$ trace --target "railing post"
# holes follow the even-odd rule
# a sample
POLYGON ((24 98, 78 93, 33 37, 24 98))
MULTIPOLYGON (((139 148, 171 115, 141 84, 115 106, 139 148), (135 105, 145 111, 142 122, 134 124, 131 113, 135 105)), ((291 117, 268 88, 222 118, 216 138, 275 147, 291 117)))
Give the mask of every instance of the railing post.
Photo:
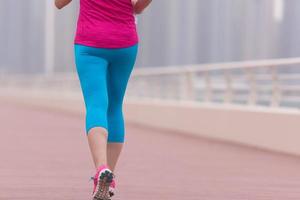
POLYGON ((186 100, 195 100, 194 76, 194 73, 189 71, 186 72, 181 74, 180 73, 181 78, 180 91, 180 98, 186 100))
POLYGON ((249 83, 250 87, 249 90, 248 105, 254 105, 256 104, 257 96, 257 87, 255 73, 252 71, 255 69, 246 69, 246 75, 248 78, 249 83))
POLYGON ((281 93, 279 85, 279 80, 277 71, 275 66, 271 67, 272 84, 272 95, 271 106, 274 107, 278 107, 280 104, 280 99, 281 93))
POLYGON ((196 100, 196 96, 194 84, 194 79, 195 73, 193 72, 187 72, 187 91, 189 99, 190 100, 196 100))
POLYGON ((232 80, 230 71, 228 70, 226 71, 225 72, 226 88, 226 92, 224 101, 227 103, 231 103, 233 98, 232 80))
POLYGON ((206 102, 210 102, 212 97, 212 92, 211 83, 209 71, 205 71, 207 72, 204 72, 205 86, 205 100, 206 102))

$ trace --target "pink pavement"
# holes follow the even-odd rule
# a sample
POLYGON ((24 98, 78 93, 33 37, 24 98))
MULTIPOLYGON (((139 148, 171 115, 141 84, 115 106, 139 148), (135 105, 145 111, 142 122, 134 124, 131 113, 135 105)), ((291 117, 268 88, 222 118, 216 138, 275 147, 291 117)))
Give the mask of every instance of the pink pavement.
MULTIPOLYGON (((191 137, 179 132, 167 131, 141 126, 127 122, 127 141, 115 172, 118 179, 118 191, 113 199, 148 200, 154 199, 169 200, 226 200, 230 199, 247 200, 272 200, 276 199, 293 200, 300 200, 300 161, 299 157, 273 153, 257 149, 207 139, 199 137, 191 137)), ((90 199, 91 193, 91 184, 88 180, 94 169, 83 127, 84 115, 52 110, 39 107, 23 105, 0 99, 0 199, 7 200, 29 200, 36 199, 51 200, 55 199, 64 200, 71 200, 90 199)))

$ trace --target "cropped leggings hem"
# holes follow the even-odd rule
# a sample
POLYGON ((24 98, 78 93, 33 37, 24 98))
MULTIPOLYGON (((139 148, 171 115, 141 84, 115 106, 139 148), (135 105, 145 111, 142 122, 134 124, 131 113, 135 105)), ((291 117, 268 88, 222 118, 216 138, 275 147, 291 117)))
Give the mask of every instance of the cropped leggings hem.
POLYGON ((74 48, 75 54, 75 59, 77 74, 79 79, 85 105, 85 126, 86 134, 88 135, 91 129, 95 127, 101 127, 106 129, 108 133, 108 142, 114 142, 123 143, 125 136, 125 128, 123 112, 123 101, 128 82, 135 63, 138 49, 138 44, 124 48, 100 48, 85 46, 86 45, 75 44, 74 48))

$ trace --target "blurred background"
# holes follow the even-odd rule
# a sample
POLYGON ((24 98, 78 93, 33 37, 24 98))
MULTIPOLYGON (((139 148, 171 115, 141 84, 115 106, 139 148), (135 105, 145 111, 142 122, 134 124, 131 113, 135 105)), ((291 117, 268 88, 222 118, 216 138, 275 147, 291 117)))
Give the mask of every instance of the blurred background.
MULTIPOLYGON (((140 42, 138 58, 128 84, 124 105, 125 120, 128 125, 128 139, 131 146, 125 151, 120 170, 120 177, 127 177, 138 170, 145 171, 153 162, 164 163, 164 170, 172 173, 163 174, 165 179, 161 180, 162 174, 146 174, 149 182, 145 183, 143 177, 136 177, 130 180, 121 179, 120 189, 124 199, 145 199, 145 195, 151 199, 203 199, 299 199, 300 175, 299 171, 300 139, 300 36, 300 0, 160 0, 153 1, 150 7, 142 14, 137 16, 137 23, 140 42), (178 166, 194 174, 181 174, 180 168, 173 167, 178 166), (186 175, 193 178, 188 179, 189 184, 182 185, 186 180, 186 175), (129 159, 133 161, 132 165, 125 161, 129 159), (170 174, 179 174, 176 179, 170 174), (229 183, 236 187, 227 187, 229 183)), ((0 164, 0 176, 9 179, 10 175, 18 172, 10 166, 18 166, 12 158, 21 154, 24 158, 23 165, 28 168, 25 176, 19 175, 24 182, 32 176, 30 169, 40 170, 49 168, 48 162, 59 169, 69 166, 67 160, 59 160, 60 155, 71 156, 80 173, 73 176, 71 187, 55 185, 60 177, 52 176, 45 176, 50 180, 47 184, 38 179, 34 184, 19 189, 26 193, 18 199, 29 199, 40 197, 38 193, 33 196, 32 190, 48 191, 48 187, 65 195, 66 199, 73 199, 74 195, 84 197, 89 190, 88 186, 81 192, 84 177, 87 169, 88 157, 83 131, 84 125, 84 104, 74 62, 73 43, 80 0, 75 0, 67 7, 60 11, 55 8, 52 0, 0 0, 0 132, 9 134, 0 134, 0 157, 5 161, 0 164), (41 146, 47 146, 49 151, 39 151, 41 146), (72 140, 60 140, 57 138, 68 138, 72 134, 72 140), (41 165, 28 165, 28 159, 33 162, 41 165), (43 160, 47 154, 52 160, 43 160), (12 146, 13 142, 18 144, 15 150, 12 146)), ((12 183, 0 182, 0 199, 13 199, 15 188, 12 183)), ((48 192, 45 198, 54 199, 48 192)), ((65 174, 59 173, 62 178, 65 174)))
MULTIPOLYGON (((175 0, 171 2, 164 0, 152 2, 151 9, 138 17, 138 27, 140 38, 140 52, 136 67, 148 67, 178 65, 249 60, 291 57, 296 57, 300 55, 298 21, 300 17, 298 10, 300 6, 297 0, 242 0, 209 0, 191 0, 185 1, 175 0)), ((1 35, 1 45, 0 49, 1 55, 0 68, 2 73, 33 73, 74 71, 73 54, 73 41, 78 9, 78 2, 74 1, 71 5, 62 11, 57 11, 53 8, 52 1, 29 0, 25 1, 15 0, 1 0, 1 12, 0 24, 2 28, 1 35)))

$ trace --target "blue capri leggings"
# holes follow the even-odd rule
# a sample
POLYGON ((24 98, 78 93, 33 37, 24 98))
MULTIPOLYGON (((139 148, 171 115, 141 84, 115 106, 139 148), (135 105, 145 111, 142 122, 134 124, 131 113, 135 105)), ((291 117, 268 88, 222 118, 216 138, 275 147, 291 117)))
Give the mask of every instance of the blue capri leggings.
POLYGON ((125 48, 98 48, 75 44, 75 58, 77 73, 79 78, 86 109, 86 134, 88 134, 91 128, 98 127, 105 128, 108 132, 108 142, 113 142, 124 143, 125 129, 123 114, 122 110, 123 100, 129 78, 134 66, 138 49, 138 44, 125 48))

